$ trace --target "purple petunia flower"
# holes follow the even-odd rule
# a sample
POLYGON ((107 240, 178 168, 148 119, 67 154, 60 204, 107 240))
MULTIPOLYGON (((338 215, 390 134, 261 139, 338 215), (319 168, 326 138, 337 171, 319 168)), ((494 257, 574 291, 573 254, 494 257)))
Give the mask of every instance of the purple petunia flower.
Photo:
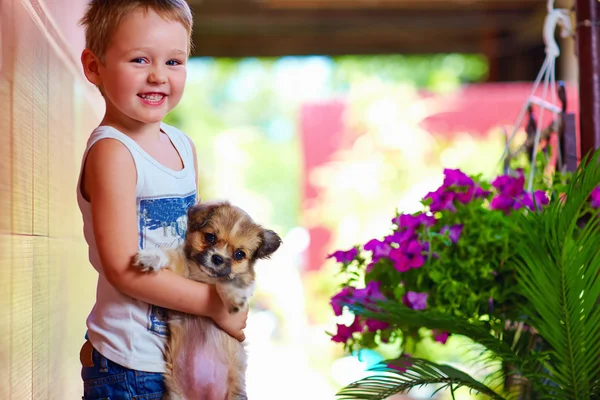
POLYGON ((590 196, 591 197, 590 206, 593 208, 600 208, 600 186, 594 188, 590 196))
POLYGON ((402 301, 406 306, 415 310, 422 310, 427 308, 427 299, 429 294, 425 292, 420 293, 418 292, 409 291, 403 296, 402 301))
POLYGON ((341 324, 337 324, 337 331, 336 335, 332 336, 331 340, 335 342, 345 343, 352 338, 353 333, 358 332, 362 332, 363 326, 360 321, 358 317, 355 317, 354 322, 349 326, 341 324))
POLYGON ((442 344, 446 344, 447 341, 449 337, 449 333, 448 332, 444 332, 436 331, 434 329, 433 333, 434 337, 434 341, 435 341, 442 344))
POLYGON ((366 319, 365 324, 370 332, 375 332, 378 330, 383 330, 388 328, 389 327, 389 323, 372 319, 366 319))
POLYGON ((451 189, 454 193, 454 199, 464 204, 465 204, 471 201, 474 195, 475 189, 475 183, 472 178, 467 175, 458 169, 444 169, 445 178, 442 187, 446 190, 451 189))
POLYGON ((407 246, 400 248, 392 249, 389 256, 392 261, 394 261, 394 268, 400 272, 405 272, 413 268, 420 268, 424 264, 425 260, 423 254, 423 247, 417 240, 413 240, 407 246))
POLYGON ((449 231, 449 237, 452 243, 455 244, 459 241, 463 228, 463 224, 456 224, 458 225, 453 225, 449 227, 448 226, 444 226, 441 231, 442 235, 449 231))
POLYGON ((389 243, 376 239, 372 239, 364 245, 364 250, 372 252, 372 263, 376 263, 383 257, 388 257, 392 248, 389 243))
POLYGON ((342 290, 331 298, 330 303, 335 315, 338 316, 342 315, 343 305, 348 302, 348 300, 352 295, 355 289, 356 288, 350 287, 344 287, 342 290))
POLYGON ((431 203, 429 207, 432 212, 437 212, 447 210, 454 212, 456 209, 453 203, 455 197, 455 193, 451 192, 445 191, 445 187, 442 186, 435 191, 428 193, 425 197, 425 199, 431 199, 431 203))
POLYGON ((533 195, 527 192, 523 192, 520 196, 515 202, 514 209, 519 209, 523 207, 527 207, 530 211, 540 210, 543 206, 548 205, 549 201, 544 191, 539 190, 535 191, 533 195), (535 198, 535 203, 533 202, 535 198))
POLYGON ((514 198, 520 195, 524 190, 524 178, 523 171, 519 169, 518 173, 518 177, 514 177, 509 175, 503 175, 499 176, 492 182, 492 186, 497 189, 500 194, 510 198, 514 198))
POLYGON ((381 282, 377 281, 371 281, 367 283, 365 288, 361 289, 355 289, 352 295, 354 298, 362 301, 369 300, 385 300, 385 297, 380 290, 381 282))
POLYGON ((515 204, 515 199, 501 193, 493 198, 490 204, 490 208, 493 210, 500 210, 506 213, 510 212, 513 208, 515 204))
POLYGON ((392 219, 392 223, 396 224, 400 229, 405 229, 412 230, 416 229, 421 226, 428 227, 432 227, 435 223, 435 218, 426 214, 421 213, 417 215, 406 214, 402 214, 392 219))
POLYGON ((444 176, 443 186, 447 187, 454 186, 475 186, 473 179, 458 169, 444 169, 444 176))
POLYGON ((346 263, 350 262, 354 260, 358 254, 358 250, 356 248, 352 248, 352 249, 345 251, 339 250, 327 256, 328 260, 330 258, 335 258, 338 263, 346 263))
POLYGON ((491 191, 484 190, 480 187, 478 187, 475 189, 474 196, 476 198, 487 198, 491 193, 491 191))
POLYGON ((392 234, 385 237, 384 240, 385 243, 391 243, 402 244, 408 242, 412 240, 416 240, 418 236, 416 232, 411 229, 406 229, 408 230, 397 231, 392 234))

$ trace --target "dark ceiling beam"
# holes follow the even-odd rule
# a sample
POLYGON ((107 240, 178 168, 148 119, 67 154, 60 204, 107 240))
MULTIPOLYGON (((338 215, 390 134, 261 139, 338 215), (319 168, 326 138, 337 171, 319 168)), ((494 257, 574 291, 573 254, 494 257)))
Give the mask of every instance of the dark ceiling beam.
MULTIPOLYGON (((530 0, 475 1, 459 3, 448 1, 443 3, 462 4, 462 8, 429 7, 431 0, 401 1, 407 4, 413 4, 413 8, 338 8, 269 8, 274 4, 268 0, 254 1, 232 0, 207 0, 200 2, 190 1, 195 14, 194 36, 195 56, 238 57, 324 54, 334 55, 347 54, 435 53, 440 52, 480 52, 490 31, 509 32, 533 19, 543 5, 537 0, 534 8, 530 0), (485 7, 473 7, 474 3, 485 3, 485 7), (422 9, 414 9, 416 3, 421 5, 422 9), (511 3, 513 8, 509 7, 505 3, 511 3)), ((517 40, 510 37, 502 42, 505 51, 515 51, 517 40)), ((533 28, 541 33, 541 25, 533 28)))

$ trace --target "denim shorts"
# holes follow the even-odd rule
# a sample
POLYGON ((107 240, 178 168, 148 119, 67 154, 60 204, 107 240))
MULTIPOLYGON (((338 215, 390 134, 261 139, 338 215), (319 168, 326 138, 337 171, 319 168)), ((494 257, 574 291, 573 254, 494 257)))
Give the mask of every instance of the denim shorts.
POLYGON ((82 399, 87 400, 158 400, 162 399, 165 392, 165 386, 163 374, 159 373, 144 372, 128 369, 107 359, 94 349, 92 355, 93 367, 82 366, 81 376, 83 380, 84 392, 82 399))

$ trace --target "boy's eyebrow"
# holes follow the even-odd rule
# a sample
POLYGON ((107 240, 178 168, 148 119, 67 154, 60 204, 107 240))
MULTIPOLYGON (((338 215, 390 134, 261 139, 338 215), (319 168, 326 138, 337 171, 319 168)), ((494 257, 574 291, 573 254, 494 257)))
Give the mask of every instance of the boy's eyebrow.
MULTIPOLYGON (((135 48, 129 49, 124 52, 124 54, 128 54, 134 52, 140 51, 141 52, 149 52, 152 50, 149 48, 142 47, 140 48, 135 48)), ((179 49, 174 49, 173 52, 174 53, 176 54, 187 55, 187 52, 183 50, 179 49)))

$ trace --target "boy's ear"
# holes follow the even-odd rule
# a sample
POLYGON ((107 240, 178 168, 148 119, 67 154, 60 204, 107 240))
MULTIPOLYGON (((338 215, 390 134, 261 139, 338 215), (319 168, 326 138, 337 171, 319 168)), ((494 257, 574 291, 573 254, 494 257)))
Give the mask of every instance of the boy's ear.
POLYGON ((99 71, 99 67, 100 61, 96 55, 90 50, 86 48, 83 51, 81 55, 81 61, 84 73, 89 82, 96 86, 100 86, 101 81, 99 71))

